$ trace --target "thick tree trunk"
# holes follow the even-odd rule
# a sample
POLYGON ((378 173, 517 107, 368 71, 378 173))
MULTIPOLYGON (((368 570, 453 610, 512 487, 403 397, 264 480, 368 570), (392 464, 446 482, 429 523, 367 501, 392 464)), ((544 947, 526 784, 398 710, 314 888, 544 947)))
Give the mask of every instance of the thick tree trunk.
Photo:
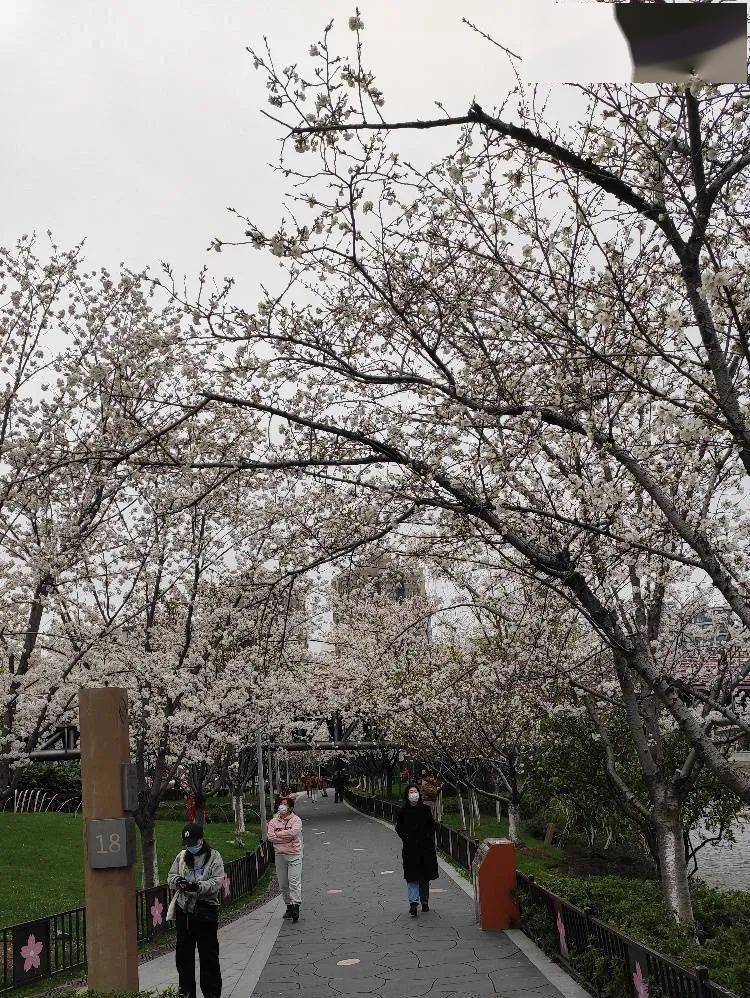
POLYGON ((508 806, 509 826, 509 838, 514 842, 521 842, 521 813, 519 804, 511 801, 508 806))
POLYGON ((6 759, 2 759, 0 762, 0 793, 6 792, 11 789, 11 771, 12 773, 10 762, 6 759))
POLYGON ((665 901, 679 923, 688 925, 693 923, 694 918, 690 894, 684 846, 684 829, 679 808, 665 807, 654 808, 654 825, 658 851, 660 880, 665 901))
POLYGON ((234 806, 235 828, 237 834, 242 834, 246 832, 244 802, 244 797, 242 794, 234 795, 233 802, 234 806))

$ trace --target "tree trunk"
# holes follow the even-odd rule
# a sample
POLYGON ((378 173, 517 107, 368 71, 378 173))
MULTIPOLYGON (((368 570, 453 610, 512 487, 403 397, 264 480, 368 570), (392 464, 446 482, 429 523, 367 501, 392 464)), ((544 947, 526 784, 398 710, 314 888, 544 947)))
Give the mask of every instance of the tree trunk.
POLYGON ((476 824, 479 825, 481 821, 481 813, 478 800, 478 797, 475 791, 472 788, 471 793, 471 804, 474 817, 476 824))
POLYGON ((463 799, 460 790, 457 787, 457 795, 459 806, 462 827, 465 832, 467 827, 463 799))
POLYGON ((246 832, 244 802, 244 797, 241 793, 233 797, 235 822, 235 830, 238 834, 242 834, 246 832))
POLYGON ((519 804, 512 801, 508 804, 509 827, 509 836, 512 841, 517 843, 521 841, 521 816, 519 804))
POLYGON ((143 888, 148 889, 157 885, 159 881, 157 848, 155 830, 155 820, 153 815, 144 818, 140 826, 143 865, 142 878, 143 888))
POLYGON ((500 822, 502 817, 501 802, 496 798, 495 803, 496 821, 500 822))
POLYGON ((679 923, 690 925, 694 920, 685 856, 682 819, 679 809, 667 806, 654 808, 654 825, 658 851, 660 880, 665 901, 679 923))

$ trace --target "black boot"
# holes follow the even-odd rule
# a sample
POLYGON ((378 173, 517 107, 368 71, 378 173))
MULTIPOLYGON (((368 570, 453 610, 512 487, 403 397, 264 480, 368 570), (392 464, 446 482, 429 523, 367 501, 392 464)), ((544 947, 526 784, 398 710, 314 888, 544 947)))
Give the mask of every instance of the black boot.
POLYGON ((413 917, 417 917, 418 911, 418 906, 416 902, 410 902, 410 915, 413 917))
POLYGON ((288 919, 293 917, 293 913, 294 907, 291 903, 286 906, 286 910, 283 916, 284 919, 288 919))
POLYGON ((425 912, 429 911, 429 903, 423 900, 422 905, 422 911, 425 912))
POLYGON ((298 923, 300 912, 300 904, 292 904, 292 919, 294 923, 298 923))

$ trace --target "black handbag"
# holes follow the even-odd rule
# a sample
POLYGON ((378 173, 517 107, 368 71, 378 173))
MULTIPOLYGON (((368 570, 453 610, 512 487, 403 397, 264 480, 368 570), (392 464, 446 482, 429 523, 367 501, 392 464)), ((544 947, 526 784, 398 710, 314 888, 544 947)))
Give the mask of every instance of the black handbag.
POLYGON ((218 922, 219 906, 208 902, 198 900, 196 904, 191 916, 198 921, 205 922, 218 922))

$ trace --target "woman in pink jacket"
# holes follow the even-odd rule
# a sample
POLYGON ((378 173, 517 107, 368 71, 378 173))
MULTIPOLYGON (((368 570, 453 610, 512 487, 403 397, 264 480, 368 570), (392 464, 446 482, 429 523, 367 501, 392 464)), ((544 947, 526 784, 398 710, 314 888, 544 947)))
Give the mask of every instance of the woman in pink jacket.
POLYGON ((302 820, 294 812, 294 798, 288 796, 281 799, 277 812, 268 823, 267 830, 268 839, 274 847, 276 872, 281 892, 287 907, 283 917, 298 922, 301 899, 302 858, 303 854, 302 820))

